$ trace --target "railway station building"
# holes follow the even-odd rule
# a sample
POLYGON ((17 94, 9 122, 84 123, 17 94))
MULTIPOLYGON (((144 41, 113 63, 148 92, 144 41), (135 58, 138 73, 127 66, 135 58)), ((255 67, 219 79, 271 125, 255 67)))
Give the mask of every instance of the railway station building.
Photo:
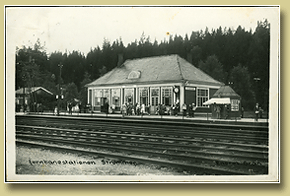
POLYGON ((115 111, 120 111, 121 106, 125 103, 150 105, 150 113, 155 113, 157 109, 158 104, 163 104, 167 107, 170 107, 177 103, 181 106, 185 103, 190 104, 194 103, 199 111, 210 108, 202 103, 208 101, 223 84, 203 72, 178 55, 167 55, 165 56, 158 56, 127 60, 123 63, 119 65, 112 70, 96 80, 86 85, 88 89, 88 104, 91 105, 94 112, 102 112, 105 102, 115 106, 115 111))
POLYGON ((15 91, 15 100, 16 110, 17 112, 26 110, 30 109, 31 111, 33 108, 33 104, 40 105, 38 104, 42 104, 44 107, 48 107, 52 104, 50 104, 54 98, 53 93, 46 89, 42 87, 33 87, 27 88, 21 88, 15 91), (25 107, 30 106, 27 108, 25 107))

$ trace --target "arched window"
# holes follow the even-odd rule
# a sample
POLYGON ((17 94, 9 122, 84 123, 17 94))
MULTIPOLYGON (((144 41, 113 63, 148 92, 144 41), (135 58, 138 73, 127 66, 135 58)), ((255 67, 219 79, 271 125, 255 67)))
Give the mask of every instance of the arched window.
POLYGON ((139 71, 131 71, 128 76, 128 79, 136 79, 140 78, 141 72, 139 71))

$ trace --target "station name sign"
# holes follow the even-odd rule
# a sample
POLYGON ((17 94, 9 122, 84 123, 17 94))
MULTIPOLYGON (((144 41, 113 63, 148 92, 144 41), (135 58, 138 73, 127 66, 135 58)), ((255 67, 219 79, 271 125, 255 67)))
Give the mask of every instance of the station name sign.
POLYGON ((185 87, 185 90, 189 90, 194 91, 197 89, 194 87, 185 87))

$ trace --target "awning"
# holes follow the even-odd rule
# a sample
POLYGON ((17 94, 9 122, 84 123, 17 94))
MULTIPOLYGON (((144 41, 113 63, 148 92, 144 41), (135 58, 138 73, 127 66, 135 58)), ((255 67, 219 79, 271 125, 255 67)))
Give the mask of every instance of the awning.
POLYGON ((230 98, 213 98, 203 103, 203 105, 210 105, 215 103, 218 104, 230 104, 230 98))

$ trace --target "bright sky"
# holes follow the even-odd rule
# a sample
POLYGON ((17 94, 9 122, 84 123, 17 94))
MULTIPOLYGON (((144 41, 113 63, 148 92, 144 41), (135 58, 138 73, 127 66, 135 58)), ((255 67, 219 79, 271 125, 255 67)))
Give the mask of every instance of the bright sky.
POLYGON ((105 37, 112 43, 121 37, 125 46, 136 39, 139 40, 143 31, 147 38, 148 35, 153 43, 155 39, 159 42, 165 39, 168 39, 167 32, 174 36, 176 34, 184 37, 186 33, 190 36, 192 31, 204 30, 207 26, 209 30, 220 28, 218 26, 235 29, 240 25, 247 30, 251 29, 254 31, 258 22, 267 19, 271 24, 273 16, 278 13, 272 8, 247 8, 189 7, 29 7, 25 7, 17 8, 15 7, 6 9, 7 39, 7 44, 15 48, 23 45, 32 46, 39 37, 41 43, 45 45, 46 51, 50 53, 55 51, 70 52, 77 50, 87 55, 91 48, 102 46, 105 37))

